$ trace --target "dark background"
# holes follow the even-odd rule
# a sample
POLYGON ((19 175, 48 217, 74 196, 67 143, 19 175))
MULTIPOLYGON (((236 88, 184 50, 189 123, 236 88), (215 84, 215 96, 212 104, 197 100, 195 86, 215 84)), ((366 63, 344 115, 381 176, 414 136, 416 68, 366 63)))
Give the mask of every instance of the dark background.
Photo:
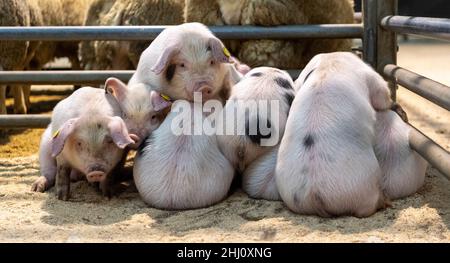
MULTIPOLYGON (((450 18, 450 0, 398 0, 398 7, 399 15, 412 16, 433 17, 450 18)), ((360 13, 361 9, 361 0, 355 0, 355 11, 360 13)))

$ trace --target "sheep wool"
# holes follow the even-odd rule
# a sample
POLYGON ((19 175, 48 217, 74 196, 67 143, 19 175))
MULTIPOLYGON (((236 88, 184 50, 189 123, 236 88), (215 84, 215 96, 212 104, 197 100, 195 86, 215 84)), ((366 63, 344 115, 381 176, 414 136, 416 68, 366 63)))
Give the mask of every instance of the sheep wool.
MULTIPOLYGON (((353 1, 345 0, 220 0, 211 1, 207 0, 186 0, 185 17, 187 22, 201 22, 208 25, 248 25, 269 26, 294 24, 353 23, 353 1)), ((303 68, 310 59, 318 53, 337 51, 349 51, 351 47, 351 40, 343 39, 305 39, 292 41, 282 40, 263 40, 232 42, 230 48, 242 62, 252 67, 267 66, 288 69, 303 68)))
MULTIPOLYGON (((84 25, 160 25, 174 25, 183 23, 184 0, 94 0, 90 6, 84 25)), ((140 55, 150 43, 149 41, 97 41, 93 42, 81 42, 80 55, 83 69, 135 69, 139 60, 140 55)))

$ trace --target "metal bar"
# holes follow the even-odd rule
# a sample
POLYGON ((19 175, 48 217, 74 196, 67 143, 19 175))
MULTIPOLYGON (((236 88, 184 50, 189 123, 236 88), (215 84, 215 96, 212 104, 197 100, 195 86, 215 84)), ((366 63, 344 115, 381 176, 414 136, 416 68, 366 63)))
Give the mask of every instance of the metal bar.
POLYGON ((438 18, 421 17, 399 16, 387 16, 382 19, 381 23, 382 27, 387 30, 391 30, 398 33, 408 34, 412 34, 422 36, 446 40, 450 40, 450 19, 438 18))
POLYGON ((103 84, 107 78, 112 77, 118 78, 126 83, 130 79, 134 71, 74 71, 68 70, 70 71, 0 71, 0 84, 27 84, 50 85, 56 85, 54 84, 63 85, 94 85, 103 84))
MULTIPOLYGON (((383 74, 384 67, 388 64, 397 64, 397 38, 396 33, 386 30, 381 27, 380 22, 382 18, 388 15, 393 15, 397 14, 397 0, 378 0, 377 3, 378 4, 377 11, 377 23, 378 27, 377 32, 377 55, 376 69, 379 74, 383 74)), ((391 80, 388 80, 388 85, 390 89, 391 93, 391 98, 396 102, 396 94, 397 86, 395 82, 391 80)))
POLYGON ((17 129, 28 128, 43 128, 47 127, 50 122, 50 116, 46 115, 0 115, 0 129, 5 128, 9 128, 7 129, 13 128, 17 129))
POLYGON ((389 64, 384 67, 384 75, 385 77, 395 81, 409 90, 421 96, 446 109, 450 111, 450 87, 440 83, 427 78, 423 76, 410 71, 400 67, 392 64, 389 64))
MULTIPOLYGON (((152 40, 157 37, 160 32, 168 26, 75 26, 73 27, 0 27, 0 40, 43 41, 68 41, 91 40, 120 40, 124 41, 135 40, 152 40)), ((361 25, 355 24, 321 24, 317 25, 291 25, 271 27, 245 26, 211 26, 210 28, 215 35, 222 39, 287 39, 310 38, 361 38, 363 29, 361 25)))
POLYGON ((444 149, 435 142, 419 131, 415 127, 411 126, 411 130, 409 136, 409 140, 411 148, 421 155, 425 159, 435 168, 443 174, 446 178, 450 180, 450 156, 449 152, 444 149))
MULTIPOLYGON (((115 71, 79 71, 70 70, 66 71, 0 71, 0 84, 23 84, 46 85, 96 85, 103 84, 108 77, 115 77, 125 82, 128 82, 134 72, 133 70, 115 71)), ((294 80, 299 76, 301 70, 286 70, 294 80)))
POLYGON ((377 4, 377 0, 363 0, 362 5, 363 12, 362 15, 364 32, 363 35, 363 59, 370 65, 374 68, 376 68, 376 60, 377 46, 376 44, 377 28, 378 30, 376 16, 377 4))

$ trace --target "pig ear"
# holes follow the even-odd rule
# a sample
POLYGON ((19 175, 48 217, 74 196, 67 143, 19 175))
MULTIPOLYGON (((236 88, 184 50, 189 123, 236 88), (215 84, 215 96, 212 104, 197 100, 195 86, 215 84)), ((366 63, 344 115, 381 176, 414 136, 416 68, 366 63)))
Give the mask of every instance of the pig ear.
POLYGON ((123 149, 130 144, 136 143, 130 138, 128 131, 124 122, 120 117, 114 116, 116 117, 111 117, 109 123, 108 122, 108 127, 110 134, 111 137, 114 142, 119 148, 123 149))
POLYGON ((157 61, 156 64, 152 66, 151 71, 158 75, 162 73, 168 65, 170 61, 176 54, 180 52, 180 48, 176 45, 171 45, 164 49, 157 61))
POLYGON ((78 118, 72 118, 65 122, 61 128, 53 134, 51 145, 52 149, 52 157, 55 157, 60 154, 64 147, 65 142, 68 137, 73 131, 77 124, 78 118))
POLYGON ((171 105, 172 103, 166 99, 162 97, 160 93, 155 91, 151 91, 151 101, 154 111, 160 111, 171 105))
POLYGON ((242 74, 244 75, 248 73, 248 72, 252 70, 251 69, 248 65, 244 64, 239 64, 237 65, 236 66, 237 70, 242 74))
POLYGON ((242 63, 234 57, 232 56, 231 55, 230 60, 233 64, 233 65, 238 72, 244 75, 248 73, 252 69, 246 64, 242 63))
POLYGON ((221 63, 230 63, 230 60, 231 54, 219 39, 214 37, 209 39, 208 44, 211 50, 213 58, 218 62, 221 63))
POLYGON ((112 78, 108 78, 105 83, 105 92, 110 94, 112 95, 119 101, 123 100, 127 91, 127 85, 117 78, 111 77, 112 78))

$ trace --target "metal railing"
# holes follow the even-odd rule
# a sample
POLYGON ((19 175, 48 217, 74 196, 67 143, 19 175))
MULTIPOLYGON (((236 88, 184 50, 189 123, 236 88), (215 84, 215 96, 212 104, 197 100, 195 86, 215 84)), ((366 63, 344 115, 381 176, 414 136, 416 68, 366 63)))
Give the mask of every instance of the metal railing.
POLYGON ((450 19, 438 18, 419 17, 399 16, 386 16, 381 21, 381 25, 384 29, 396 32, 396 33, 411 34, 439 39, 444 40, 450 40, 450 19))
MULTIPOLYGON (((105 80, 110 77, 115 77, 125 82, 128 82, 134 72, 133 70, 91 70, 87 71, 79 70, 81 71, 73 70, 59 70, 57 71, 0 71, 0 84, 22 84, 49 85, 99 85, 104 84, 105 80)), ((297 78, 301 71, 299 70, 287 70, 287 71, 293 79, 297 78)))
MULTIPOLYGON (((158 36, 161 31, 170 26, 75 26, 71 27, 0 27, 0 40, 55 41, 105 40, 120 40, 124 41, 139 40, 152 40, 158 36)), ((321 25, 292 25, 269 27, 247 26, 212 26, 208 28, 218 37, 222 39, 288 39, 311 38, 362 38, 363 26, 359 24, 323 24, 321 25)))
MULTIPOLYGON (((403 68, 396 66, 397 41, 396 33, 410 34, 447 40, 449 39, 450 25, 450 19, 414 17, 397 16, 397 0, 363 0, 364 46, 364 59, 370 64, 382 75, 388 80, 392 93, 393 99, 396 100, 396 86, 399 84, 423 97, 448 110, 450 105, 450 87, 444 85, 403 68)), ((450 153, 412 126, 409 139, 411 148, 417 152, 448 179, 450 179, 450 153)))
MULTIPOLYGON (((397 0, 363 0, 362 24, 291 25, 287 26, 266 27, 246 26, 213 26, 209 28, 221 39, 288 39, 311 38, 363 38, 363 59, 387 79, 391 90, 395 101, 397 83, 444 108, 450 111, 450 87, 437 82, 397 66, 397 44, 396 33, 413 34, 441 39, 450 40, 450 19, 397 16, 397 0)), ((167 26, 94 26, 87 27, 0 27, 0 41, 5 40, 67 41, 82 40, 152 40, 167 26)), ((126 82, 134 71, 53 71, 40 72, 31 71, 27 72, 0 72, 0 84, 102 84, 107 77, 115 76, 126 82)), ((410 146, 450 180, 450 153, 416 129, 412 127, 410 138, 410 146)), ((0 117, 0 128, 10 127, 21 128, 42 128, 49 124, 50 116, 40 115, 6 115, 0 117)), ((299 71, 291 71, 290 74, 297 77, 299 71)))

